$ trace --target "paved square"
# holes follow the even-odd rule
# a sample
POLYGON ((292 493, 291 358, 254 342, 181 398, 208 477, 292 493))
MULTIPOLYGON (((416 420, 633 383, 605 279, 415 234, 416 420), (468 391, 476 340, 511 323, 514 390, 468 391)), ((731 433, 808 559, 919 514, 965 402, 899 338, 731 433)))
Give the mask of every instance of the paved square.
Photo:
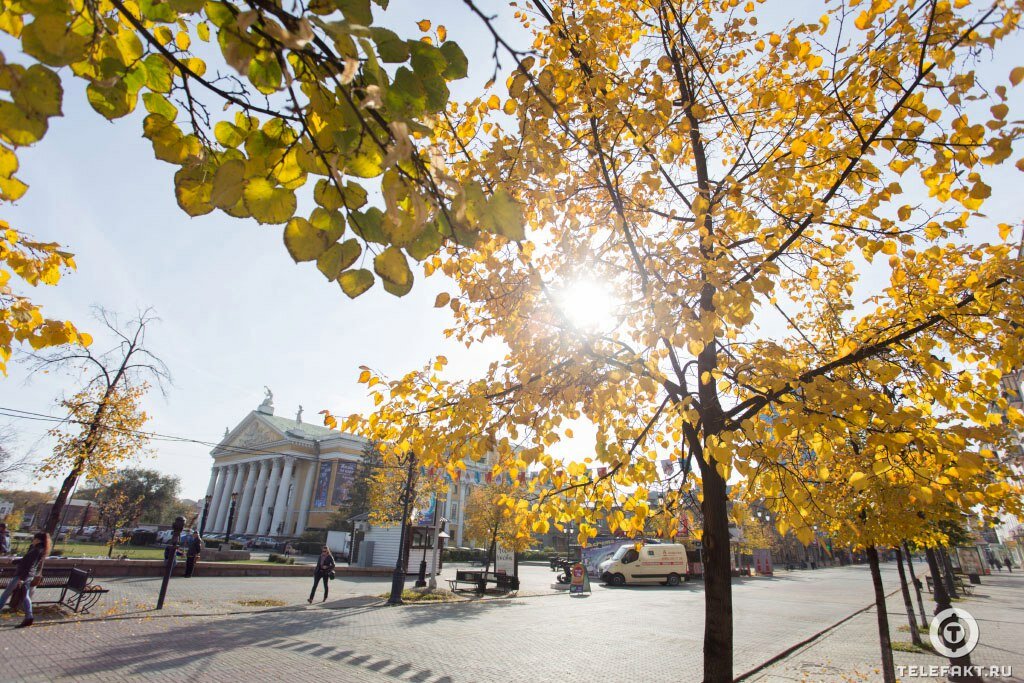
MULTIPOLYGON (((0 679, 35 681, 187 680, 404 681, 423 683, 550 681, 700 681, 704 591, 699 583, 673 587, 608 588, 596 584, 592 596, 579 598, 548 590, 554 575, 543 567, 523 567, 525 597, 392 608, 373 596, 387 591, 386 579, 335 580, 328 603, 306 606, 311 579, 176 579, 169 594, 169 610, 159 613, 138 611, 154 600, 158 582, 152 579, 103 580, 113 590, 105 610, 124 614, 40 626, 22 631, 8 630, 14 619, 0 620, 0 679), (236 604, 245 599, 276 599, 289 604, 271 611, 236 604)), ((775 577, 739 579, 734 584, 737 674, 754 669, 773 656, 839 622, 872 603, 868 568, 855 567, 781 573, 775 577)), ((755 680, 875 680, 870 669, 879 656, 872 612, 867 612, 784 661, 755 675, 755 680)), ((1024 575, 985 580, 993 596, 966 601, 962 606, 998 601, 1002 609, 990 628, 1002 631, 999 648, 1008 643, 1005 663, 1024 669, 1020 635, 1024 635, 1020 610, 1024 575)), ((905 623, 900 598, 890 598, 894 640, 909 639, 896 628, 905 623)), ((894 566, 883 566, 887 591, 898 587, 894 566)), ((932 661, 910 654, 909 662, 932 661)))

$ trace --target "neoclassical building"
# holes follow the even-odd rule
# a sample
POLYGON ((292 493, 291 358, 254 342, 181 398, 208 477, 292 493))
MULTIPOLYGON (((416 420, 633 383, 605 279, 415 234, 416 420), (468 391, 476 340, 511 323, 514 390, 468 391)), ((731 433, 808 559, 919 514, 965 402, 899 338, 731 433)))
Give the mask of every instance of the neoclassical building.
MULTIPOLYGON (((227 530, 232 494, 236 494, 236 508, 231 530, 232 537, 255 536, 295 538, 308 529, 323 529, 334 512, 347 501, 366 442, 363 438, 302 421, 301 405, 295 420, 275 415, 272 394, 268 388, 265 400, 232 430, 226 430, 223 439, 210 453, 214 460, 206 496, 211 500, 205 527, 205 533, 224 534, 227 530)), ((482 462, 467 462, 465 471, 454 481, 448 480, 447 491, 438 511, 455 546, 470 542, 463 534, 465 506, 473 487, 485 484, 490 478, 490 460, 482 462)))
POLYGON ((227 430, 222 440, 211 452, 214 461, 207 491, 211 501, 205 527, 206 533, 224 533, 227 529, 232 493, 236 494, 236 508, 231 535, 296 537, 307 528, 324 528, 330 515, 347 500, 357 464, 361 459, 365 441, 359 437, 302 421, 301 405, 295 420, 275 415, 271 392, 267 389, 267 398, 232 430, 227 430))

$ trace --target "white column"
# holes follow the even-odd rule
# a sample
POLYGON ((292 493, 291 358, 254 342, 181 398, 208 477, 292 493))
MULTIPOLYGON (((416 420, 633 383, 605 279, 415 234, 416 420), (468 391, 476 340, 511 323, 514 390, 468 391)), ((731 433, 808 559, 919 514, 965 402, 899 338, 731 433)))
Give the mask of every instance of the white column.
POLYGON ((211 475, 209 480, 208 487, 206 494, 208 496, 212 496, 214 492, 215 487, 218 476, 217 469, 216 467, 211 467, 211 475))
POLYGON ((254 496, 251 504, 248 518, 245 527, 245 534, 250 535, 257 534, 259 529, 259 522, 266 490, 267 481, 271 467, 271 462, 268 460, 263 460, 259 462, 259 472, 255 487, 254 496))
POLYGON ((456 531, 456 545, 461 546, 463 545, 463 525, 465 502, 465 495, 466 487, 460 482, 457 483, 459 494, 459 505, 457 519, 451 521, 455 527, 456 531))
POLYGON ((282 459, 275 458, 272 465, 272 469, 262 506, 258 533, 261 535, 267 535, 271 527, 271 521, 272 509, 274 506, 278 483, 282 469, 282 459))
MULTIPOLYGON (((231 493, 235 496, 235 513, 234 517, 231 521, 231 530, 232 536, 237 536, 239 524, 239 506, 241 502, 241 495, 248 467, 248 463, 242 463, 237 465, 231 493)), ((228 502, 229 511, 228 515, 230 516, 231 498, 229 495, 228 502)), ((225 522, 225 533, 227 530, 227 519, 225 522)))
POLYGON ((312 506, 313 485, 317 478, 319 463, 315 462, 310 462, 301 495, 297 502, 299 513, 298 519, 295 530, 295 535, 301 535, 305 530, 308 520, 308 515, 312 506))
POLYGON ((222 491, 224 485, 225 475, 224 467, 215 465, 212 469, 211 480, 215 485, 213 489, 208 495, 212 495, 211 501, 204 521, 205 531, 212 531, 216 517, 222 491))
POLYGON ((287 455, 284 459, 284 464, 274 506, 274 510, 272 520, 270 527, 270 535, 275 536, 280 535, 279 529, 283 524, 287 507, 287 496, 291 482, 295 458, 287 455))
POLYGON ((259 467, 258 462, 252 462, 248 464, 248 473, 244 481, 241 493, 240 506, 237 513, 237 519, 236 526, 239 534, 245 534, 249 515, 250 507, 252 503, 255 491, 255 485, 259 467))
POLYGON ((293 473, 292 483, 287 497, 286 508, 286 516, 282 533, 284 535, 294 535, 294 526, 299 508, 301 504, 300 499, 299 482, 301 481, 300 474, 304 462, 300 461, 296 463, 293 473))
POLYGON ((217 515, 214 519, 214 531, 221 532, 225 531, 227 518, 230 505, 230 495, 233 489, 235 479, 237 471, 237 465, 227 465, 225 475, 225 481, 220 498, 217 515))

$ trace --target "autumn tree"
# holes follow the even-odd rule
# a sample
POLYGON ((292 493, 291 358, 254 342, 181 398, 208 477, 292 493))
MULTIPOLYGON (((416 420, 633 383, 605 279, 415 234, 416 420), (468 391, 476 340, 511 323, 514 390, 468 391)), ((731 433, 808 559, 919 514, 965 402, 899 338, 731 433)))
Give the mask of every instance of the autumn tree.
POLYGON ((113 497, 119 492, 125 493, 125 500, 141 500, 139 515, 129 520, 130 525, 138 522, 165 523, 182 513, 188 519, 194 512, 178 500, 180 489, 180 479, 176 476, 163 474, 156 470, 138 467, 129 467, 114 471, 99 481, 90 482, 93 490, 85 492, 80 489, 75 498, 90 499, 99 502, 106 497, 113 497))
POLYGON ((17 433, 11 426, 0 427, 0 482, 7 482, 17 475, 29 469, 31 464, 29 455, 18 456, 13 452, 17 444, 17 433))
MULTIPOLYGON (((391 294, 405 295, 414 283, 410 260, 423 261, 445 242, 469 240, 462 229, 505 230, 493 218, 514 205, 505 194, 467 223, 463 218, 467 189, 445 170, 444 158, 434 147, 434 124, 449 102, 449 82, 465 77, 469 62, 457 43, 447 39, 446 27, 423 20, 416 36, 402 37, 378 22, 387 0, 296 3, 176 0, 172 3, 131 0, 49 0, 35 5, 7 4, 0 13, 0 28, 18 41, 27 65, 4 62, 2 88, 10 97, 0 103, 0 138, 3 142, 0 185, 3 199, 17 199, 26 187, 11 176, 18 166, 17 151, 43 140, 52 117, 61 115, 64 93, 57 69, 65 67, 85 84, 86 98, 97 114, 114 121, 145 107, 141 133, 152 142, 155 158, 175 166, 174 190, 179 206, 192 217, 217 211, 281 227, 286 248, 296 262, 311 262, 350 297, 358 296, 380 279, 391 294), (297 191, 310 186, 317 207, 300 209, 297 191), (372 207, 367 198, 379 191, 383 201, 372 207)), ((29 241, 11 229, 3 248, 31 253, 48 282, 55 280, 58 266, 71 266, 70 256, 52 245, 29 241)), ((57 337, 49 324, 34 335, 57 337)), ((17 271, 32 284, 36 275, 17 271)))
MULTIPOLYGON (((843 382, 852 402, 840 409, 811 395, 802 397, 800 423, 768 418, 756 421, 746 433, 755 441, 755 448, 774 457, 762 457, 748 483, 748 491, 779 517, 782 529, 791 528, 805 544, 819 527, 838 543, 865 549, 870 566, 875 600, 884 680, 895 681, 885 595, 879 565, 879 550, 898 548, 907 540, 935 549, 950 542, 946 529, 967 514, 1018 513, 1021 509, 1021 488, 1008 464, 1000 460, 993 445, 1007 443, 1013 438, 1013 425, 1002 419, 991 419, 986 411, 976 422, 970 418, 975 394, 986 392, 986 379, 939 366, 930 373, 915 367, 901 367, 885 356, 835 372, 833 382, 843 382), (940 390, 966 410, 954 413, 944 410, 932 399, 940 390)), ((908 588, 900 571, 912 629, 916 629, 908 588)), ((951 664, 968 668, 971 660, 962 657, 951 664)))
POLYGON ((525 497, 525 487, 509 483, 490 483, 473 487, 465 503, 463 535, 475 543, 486 544, 488 551, 485 571, 489 571, 491 562, 497 546, 520 552, 526 550, 533 544, 533 540, 529 517, 526 513, 529 504, 525 497))
POLYGON ((114 314, 98 308, 97 315, 114 341, 108 350, 100 352, 88 347, 73 347, 68 350, 35 357, 35 371, 60 368, 77 372, 83 386, 73 395, 59 400, 68 417, 50 432, 56 441, 53 452, 42 461, 38 471, 42 476, 65 475, 43 529, 52 534, 58 525, 63 508, 80 477, 98 481, 106 480, 117 466, 142 452, 150 438, 142 430, 149 417, 141 408, 141 402, 148 388, 147 379, 160 383, 170 380, 165 364, 146 347, 146 328, 156 320, 151 311, 144 311, 123 326, 114 314))
MULTIPOLYGON (((6 221, 0 220, 0 369, 6 376, 6 367, 17 343, 24 343, 34 350, 71 343, 91 344, 91 337, 86 333, 78 331, 72 322, 45 318, 41 308, 22 292, 23 286, 56 285, 63 274, 75 267, 73 256, 56 243, 40 241, 23 231, 11 227, 6 221)), ((0 166, 0 201, 16 201, 28 187, 13 175, 18 170, 18 160, 11 148, 15 145, 8 133, 0 129, 0 166)), ((19 93, 15 98, 24 104, 37 96, 36 86, 27 83, 21 88, 19 83, 11 88, 19 93)), ((2 115, 8 122, 15 106, 13 102, 0 101, 2 115)), ((59 86, 59 80, 54 73, 44 86, 59 86)), ((45 122, 50 114, 36 114, 45 122)), ((13 67, 5 64, 2 69, 9 72, 13 67)), ((43 67, 32 71, 33 76, 43 67)))
POLYGON ((441 473, 428 470, 419 464, 419 459, 408 453, 401 455, 384 445, 377 445, 379 455, 366 470, 369 520, 374 526, 393 526, 402 523, 403 510, 407 508, 410 515, 416 510, 425 510, 429 508, 432 497, 442 494, 447 490, 447 485, 441 473))
MULTIPOLYGON (((365 426, 415 450, 446 440, 474 439, 514 469, 536 468, 535 486, 551 490, 533 506, 538 529, 578 518, 581 543, 596 535, 593 516, 607 513, 610 528, 641 534, 650 511, 647 497, 659 457, 669 455, 691 465, 702 505, 705 578, 704 678, 715 682, 733 679, 727 480, 749 478, 770 455, 753 448, 745 432, 764 414, 793 431, 811 419, 801 406, 809 395, 841 414, 854 411, 856 397, 834 374, 886 352, 935 373, 953 364, 978 375, 977 394, 944 394, 940 384, 925 398, 953 412, 985 420, 1002 372, 1021 365, 1022 282, 1012 216, 981 216, 993 170, 1012 161, 1022 125, 1010 110, 1009 89, 1024 77, 1024 69, 979 71, 973 65, 1005 54, 1018 35, 1020 4, 911 1, 808 7, 788 25, 773 25, 755 3, 598 2, 546 3, 539 0, 516 12, 533 39, 531 52, 517 50, 485 11, 467 1, 494 39, 496 55, 512 66, 506 100, 494 92, 447 112, 439 122, 453 177, 471 186, 464 211, 468 221, 510 196, 523 212, 505 215, 506 235, 477 231, 470 250, 448 246, 425 262, 427 272, 443 272, 456 284, 436 301, 456 316, 451 336, 467 344, 498 338, 509 353, 479 378, 456 381, 433 366, 396 378, 364 377, 380 407, 365 426), (598 477, 588 462, 562 464, 550 451, 579 418, 597 427, 593 460, 607 471, 598 477)), ((436 460, 447 468, 467 454, 456 450, 436 460)))
POLYGON ((119 487, 111 486, 103 489, 97 498, 98 519, 107 536, 108 557, 112 556, 113 548, 126 540, 118 535, 118 530, 135 522, 141 514, 144 503, 144 497, 140 495, 132 497, 127 490, 119 487))

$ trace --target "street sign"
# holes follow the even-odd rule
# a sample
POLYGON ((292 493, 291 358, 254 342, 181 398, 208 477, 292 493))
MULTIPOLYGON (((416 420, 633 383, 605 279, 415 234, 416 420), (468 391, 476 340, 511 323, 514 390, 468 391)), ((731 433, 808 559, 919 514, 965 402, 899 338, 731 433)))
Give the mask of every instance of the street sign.
POLYGON ((504 548, 496 544, 495 549, 495 571, 500 571, 504 570, 507 575, 515 575, 515 554, 513 550, 504 548))

